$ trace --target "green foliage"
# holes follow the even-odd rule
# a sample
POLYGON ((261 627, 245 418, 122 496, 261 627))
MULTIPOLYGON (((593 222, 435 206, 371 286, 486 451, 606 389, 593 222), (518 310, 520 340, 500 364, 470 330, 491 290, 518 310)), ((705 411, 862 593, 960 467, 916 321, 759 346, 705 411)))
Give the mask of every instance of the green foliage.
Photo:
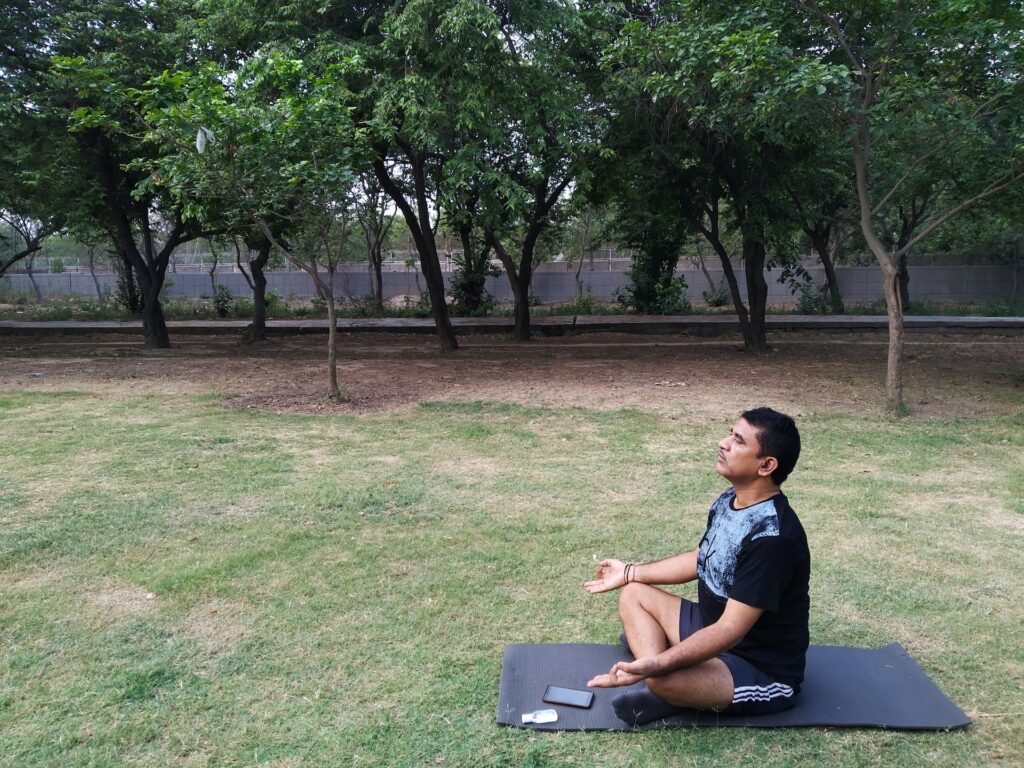
POLYGON ((597 314, 599 310, 599 306, 596 301, 591 290, 587 290, 583 295, 577 297, 572 303, 561 308, 561 311, 566 314, 579 315, 590 315, 597 314))
POLYGON ((280 309, 283 303, 279 293, 274 288, 266 291, 264 298, 266 308, 268 315, 272 314, 280 309))
POLYGON ((496 305, 494 298, 486 291, 485 285, 487 277, 497 277, 501 275, 501 271, 495 267, 487 259, 467 260, 464 256, 455 258, 456 267, 450 281, 450 291, 453 301, 453 309, 460 315, 474 317, 486 316, 491 313, 496 305))
POLYGON ((143 300, 134 272, 131 268, 122 266, 118 271, 118 276, 115 294, 115 301, 123 308, 133 314, 141 313, 143 300))
POLYGON ((212 298, 216 313, 218 317, 223 318, 228 317, 232 309, 233 296, 229 288, 222 284, 218 284, 212 298))
POLYGON ((631 279, 630 286, 616 291, 615 298, 623 308, 639 314, 666 315, 684 314, 691 308, 686 296, 686 283, 681 277, 673 275, 665 275, 653 281, 646 271, 638 271, 631 269, 630 275, 631 279))
POLYGON ((799 286, 796 305, 796 309, 799 314, 827 314, 829 310, 829 305, 823 298, 817 288, 812 283, 804 283, 799 286))
POLYGON ((709 307, 718 308, 725 306, 728 302, 729 298, 724 290, 716 290, 712 291, 703 291, 702 294, 704 301, 709 307))

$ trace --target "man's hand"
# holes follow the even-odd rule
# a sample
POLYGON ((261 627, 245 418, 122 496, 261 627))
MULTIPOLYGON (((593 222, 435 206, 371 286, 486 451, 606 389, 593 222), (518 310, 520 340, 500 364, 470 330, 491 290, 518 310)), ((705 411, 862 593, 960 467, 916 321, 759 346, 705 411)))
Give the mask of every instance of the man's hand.
POLYGON ((597 687, 602 688, 626 686, 635 683, 652 675, 657 671, 657 664, 653 658, 647 658, 629 662, 617 662, 608 673, 595 676, 587 683, 587 687, 597 687))
POLYGON ((596 569, 596 580, 585 582, 584 586, 588 593, 594 594, 608 591, 622 587, 625 583, 625 562, 615 559, 605 559, 600 562, 596 569))

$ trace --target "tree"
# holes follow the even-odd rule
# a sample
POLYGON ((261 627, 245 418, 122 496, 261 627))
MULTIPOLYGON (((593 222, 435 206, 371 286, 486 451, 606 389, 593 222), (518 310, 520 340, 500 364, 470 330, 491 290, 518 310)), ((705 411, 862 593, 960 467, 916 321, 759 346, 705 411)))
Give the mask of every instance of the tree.
POLYGON ((249 340, 253 342, 264 341, 266 336, 267 302, 267 281, 265 273, 273 247, 273 241, 261 232, 250 231, 240 237, 236 235, 232 239, 236 255, 236 266, 246 281, 253 295, 253 318, 249 333, 249 340), (247 259, 249 271, 242 264, 242 249, 239 243, 240 238, 244 242, 248 255, 247 259))
POLYGON ((811 0, 795 0, 814 38, 812 53, 845 70, 844 87, 830 89, 831 107, 848 128, 850 154, 855 175, 861 231, 881 270, 889 322, 886 392, 888 406, 897 412, 905 408, 903 357, 904 341, 903 308, 898 285, 900 258, 948 221, 974 205, 1007 192, 1024 178, 1024 11, 1019 3, 870 2, 852 10, 849 6, 811 0), (913 235, 886 246, 883 219, 901 193, 939 160, 968 155, 974 163, 969 185, 920 218, 913 235), (899 158, 900 173, 882 185, 878 171, 878 157, 899 158))
POLYGON ((45 239, 49 232, 46 226, 38 221, 5 211, 0 209, 0 222, 6 225, 8 232, 0 231, 0 276, 17 263, 27 258, 32 258, 42 247, 45 239))
POLYGON ((503 97, 495 113, 496 121, 484 138, 484 157, 491 172, 485 172, 481 189, 482 223, 487 243, 499 258, 510 281, 514 298, 514 336, 521 341, 530 340, 530 287, 535 266, 537 244, 567 200, 570 187, 584 187, 589 183, 590 169, 599 152, 607 120, 604 106, 596 97, 597 60, 601 43, 599 32, 574 4, 550 0, 543 2, 506 4, 500 17, 504 59, 503 97))
POLYGON ((383 18, 380 37, 362 44, 370 78, 364 83, 360 118, 369 127, 376 155, 372 166, 379 183, 401 212, 418 251, 441 347, 446 351, 459 348, 448 314, 444 284, 435 238, 446 182, 446 167, 458 153, 464 157, 477 151, 467 147, 467 139, 486 127, 500 95, 501 50, 495 14, 486 4, 469 0, 443 5, 424 0, 397 3, 383 18))
POLYGON ((270 243, 310 276, 327 307, 329 326, 328 351, 329 396, 336 400, 344 399, 337 377, 337 330, 333 275, 348 247, 355 224, 354 203, 359 175, 368 165, 370 156, 367 135, 352 120, 354 97, 346 84, 361 74, 359 61, 334 48, 326 47, 303 60, 276 51, 255 55, 239 68, 228 72, 209 64, 194 72, 167 72, 153 79, 137 98, 149 128, 150 140, 179 148, 161 156, 150 166, 150 177, 179 203, 186 219, 201 222, 209 215, 221 217, 227 209, 237 220, 245 214, 265 245, 270 243), (194 135, 195 150, 184 149, 194 135))
POLYGON ((47 237, 64 227, 53 200, 54 191, 70 181, 50 148, 62 142, 59 131, 53 123, 45 124, 38 117, 37 107, 26 96, 42 87, 45 63, 40 54, 47 32, 46 20, 54 9, 51 3, 20 0, 8 4, 0 18, 0 222, 6 225, 7 233, 0 232, 0 276, 24 259, 34 256, 42 247, 47 237))
POLYGON ((821 134, 815 141, 807 145, 807 154, 785 181, 786 190, 792 207, 792 215, 821 261, 825 275, 825 283, 820 290, 823 297, 827 295, 829 307, 834 314, 843 314, 845 309, 835 270, 841 232, 848 219, 847 212, 854 203, 852 191, 853 183, 842 147, 842 138, 836 126, 829 123, 820 126, 821 134))
POLYGON ((765 317, 767 292, 764 268, 787 258, 784 249, 769 254, 770 246, 788 242, 794 225, 784 193, 784 181, 798 164, 814 134, 809 127, 817 94, 835 75, 825 64, 793 56, 793 49, 804 41, 791 19, 770 4, 744 4, 740 9, 684 0, 656 5, 624 24, 622 36, 606 60, 620 91, 632 97, 643 123, 649 126, 649 161, 671 166, 678 180, 677 197, 694 229, 704 236, 721 259, 748 350, 766 351, 765 317), (746 306, 740 293, 731 257, 723 241, 723 223, 741 234, 743 266, 746 278, 746 306))
POLYGON ((372 288, 375 305, 378 312, 383 312, 383 284, 382 280, 383 246, 394 221, 394 216, 389 213, 387 196, 375 175, 367 173, 360 178, 360 194, 356 201, 357 219, 365 240, 367 261, 373 278, 372 288))
POLYGON ((31 105, 33 125, 51 141, 44 152, 67 170, 65 176, 74 182, 55 187, 51 210, 58 212, 65 224, 76 231, 107 234, 119 255, 129 263, 141 290, 145 345, 153 347, 168 347, 170 342, 159 298, 170 257, 176 247, 201 234, 186 224, 179 210, 149 184, 139 166, 162 149, 139 138, 144 128, 131 101, 131 92, 149 77, 181 62, 193 49, 180 32, 192 9, 190 0, 159 0, 147 3, 124 3, 113 0, 63 0, 49 4, 42 37, 30 52, 27 66, 42 74, 21 79, 21 103, 31 105))

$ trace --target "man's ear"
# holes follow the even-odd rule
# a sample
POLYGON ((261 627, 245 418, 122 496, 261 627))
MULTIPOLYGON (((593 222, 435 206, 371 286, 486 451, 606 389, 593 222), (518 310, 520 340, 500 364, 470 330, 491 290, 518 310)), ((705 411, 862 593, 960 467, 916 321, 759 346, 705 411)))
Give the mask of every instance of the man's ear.
POLYGON ((771 456, 766 456, 761 459, 761 463, 758 469, 758 474, 763 477, 767 476, 771 476, 778 467, 779 463, 775 457, 771 456))

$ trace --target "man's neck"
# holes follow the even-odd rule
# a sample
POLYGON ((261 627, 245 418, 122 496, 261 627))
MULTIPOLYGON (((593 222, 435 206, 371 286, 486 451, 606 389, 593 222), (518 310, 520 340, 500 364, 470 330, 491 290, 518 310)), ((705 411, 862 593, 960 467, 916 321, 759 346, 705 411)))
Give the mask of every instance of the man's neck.
POLYGON ((777 484, 770 482, 766 483, 758 482, 749 485, 739 486, 734 484, 735 495, 733 504, 737 508, 743 508, 748 507, 766 500, 776 495, 782 491, 777 484))

